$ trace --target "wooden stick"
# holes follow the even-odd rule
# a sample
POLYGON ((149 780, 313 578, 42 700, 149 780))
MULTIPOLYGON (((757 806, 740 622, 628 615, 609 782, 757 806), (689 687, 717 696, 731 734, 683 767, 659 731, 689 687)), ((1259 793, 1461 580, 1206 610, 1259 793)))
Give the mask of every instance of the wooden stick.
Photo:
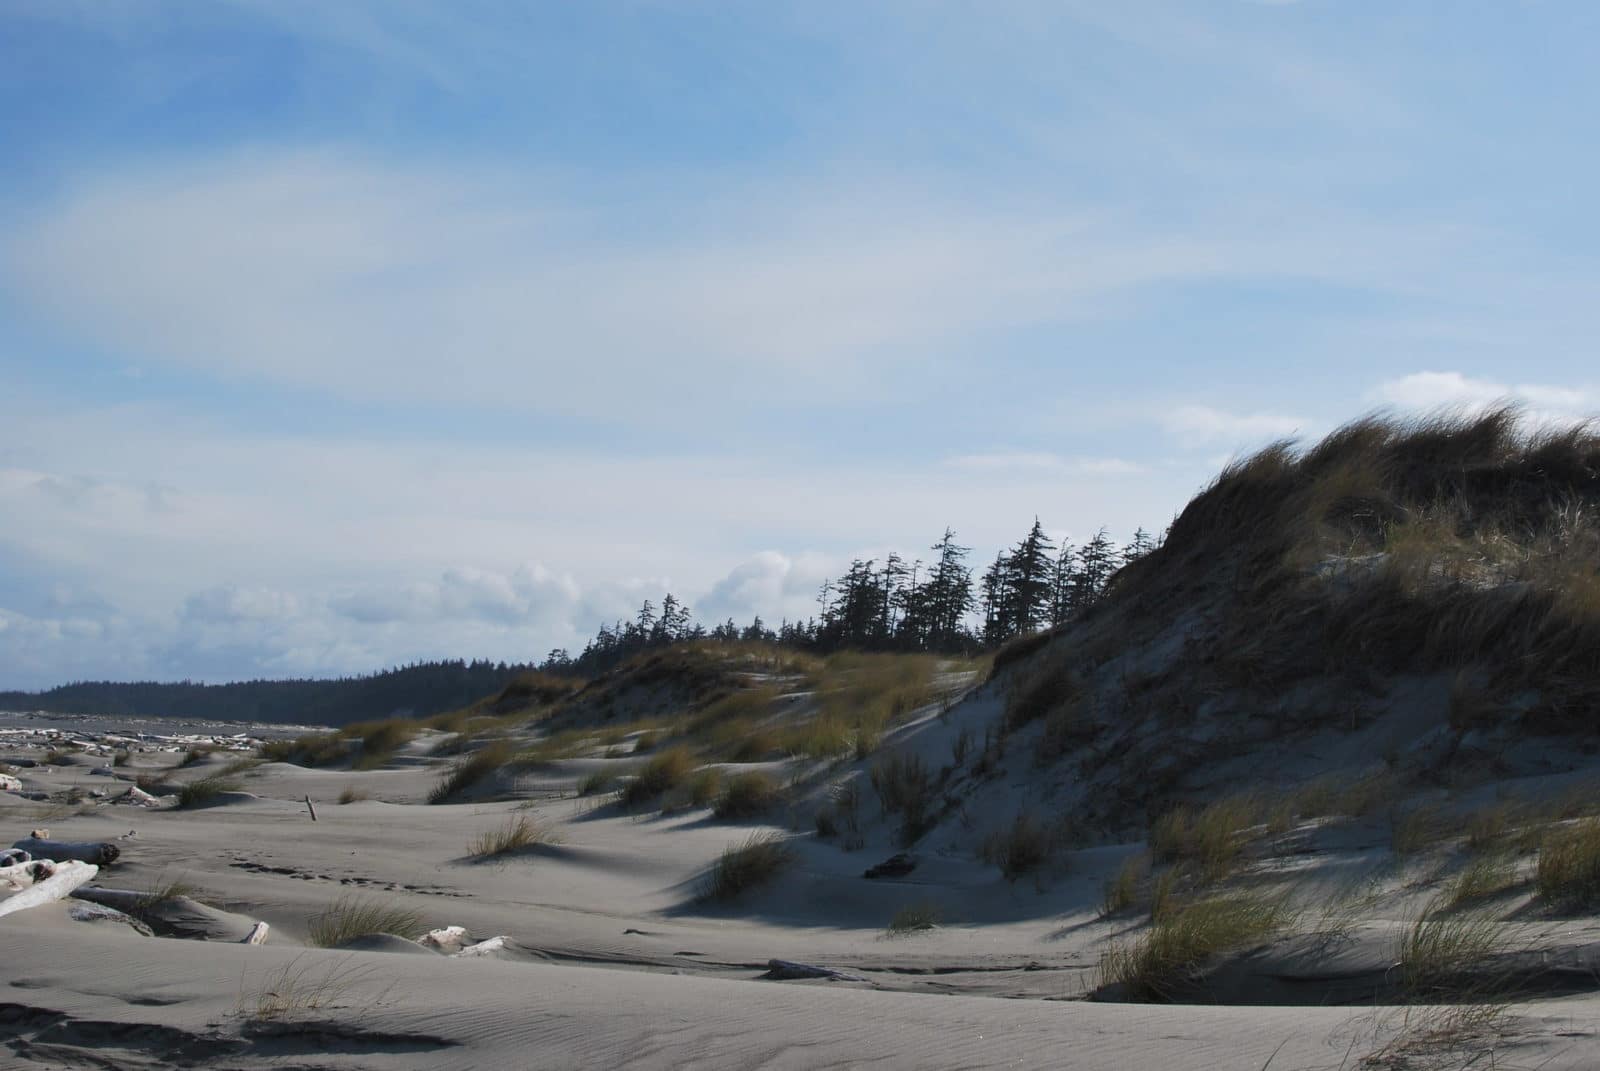
POLYGON ((310 799, 308 793, 305 797, 305 802, 309 812, 310 817, 313 822, 317 821, 315 809, 310 799))

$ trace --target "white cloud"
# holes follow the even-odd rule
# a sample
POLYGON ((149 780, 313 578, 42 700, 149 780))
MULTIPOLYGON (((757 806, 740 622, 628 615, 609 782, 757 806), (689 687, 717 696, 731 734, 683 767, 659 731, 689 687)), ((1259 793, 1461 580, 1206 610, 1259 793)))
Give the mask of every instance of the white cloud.
POLYGON ((1237 414, 1202 405, 1182 405, 1160 416, 1159 421, 1166 431, 1188 444, 1197 445, 1221 442, 1242 445, 1253 444, 1264 440, 1296 436, 1305 431, 1309 423, 1301 417, 1265 412, 1237 414))
POLYGON ((1600 388, 1527 383, 1517 384, 1469 376, 1458 372, 1425 371, 1410 374, 1383 382, 1368 395, 1373 401, 1413 411, 1456 409, 1469 413, 1506 403, 1521 405, 1533 423, 1570 423, 1600 414, 1600 388))

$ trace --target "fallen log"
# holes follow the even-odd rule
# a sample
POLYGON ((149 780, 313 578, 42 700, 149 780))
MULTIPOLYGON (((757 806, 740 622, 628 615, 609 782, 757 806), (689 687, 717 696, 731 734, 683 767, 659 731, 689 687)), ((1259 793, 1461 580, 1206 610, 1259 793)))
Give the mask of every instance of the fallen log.
POLYGON ((8 915, 66 897, 74 890, 92 880, 100 870, 96 865, 75 861, 61 863, 50 877, 18 892, 0 902, 0 917, 8 915))
POLYGON ((13 847, 30 853, 37 858, 45 858, 61 861, 72 860, 97 865, 113 864, 120 855, 120 849, 116 844, 108 842, 68 842, 44 839, 37 837, 28 837, 14 843, 13 847))
POLYGON ((778 959, 770 959, 768 965, 768 972, 762 977, 774 980, 792 980, 818 978, 849 981, 865 981, 864 978, 834 969, 821 966, 778 959))
POLYGON ((47 860, 32 860, 0 868, 0 891, 8 894, 16 892, 49 878, 56 872, 57 867, 54 862, 47 860))
POLYGON ((247 936, 242 939, 240 943, 248 945, 262 945, 266 941, 270 931, 269 925, 262 921, 257 921, 247 936))
POLYGON ((31 858, 30 853, 21 849, 9 848, 0 850, 0 869, 28 862, 31 858))
POLYGON ((133 913, 148 903, 148 894, 134 891, 102 888, 97 886, 86 886, 75 889, 71 895, 75 898, 129 913, 133 913))
POLYGON ((508 939, 506 936, 497 936, 466 947, 452 954, 452 958, 464 958, 485 955, 504 950, 508 939))
POLYGON ((451 925, 433 930, 418 939, 417 943, 445 954, 452 954, 462 949, 466 943, 466 929, 457 925, 451 925))
POLYGON ((0 774, 0 791, 21 792, 23 787, 19 778, 6 774, 0 774))

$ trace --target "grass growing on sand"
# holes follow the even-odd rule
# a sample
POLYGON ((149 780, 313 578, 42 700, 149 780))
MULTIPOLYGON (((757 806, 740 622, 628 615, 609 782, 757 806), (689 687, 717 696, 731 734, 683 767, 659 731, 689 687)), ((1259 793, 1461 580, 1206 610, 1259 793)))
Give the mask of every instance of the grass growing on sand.
POLYGON ((442 804, 478 782, 513 758, 513 749, 506 740, 495 740, 485 745, 477 751, 453 763, 430 792, 428 798, 429 804, 442 804))
POLYGON ((716 803, 713 814, 718 818, 735 820, 756 817, 767 812, 782 798, 782 788, 775 778, 764 772, 755 771, 738 774, 729 779, 716 803))
MULTIPOLYGON (((235 1008, 236 1014, 262 1023, 291 1017, 306 1012, 318 1012, 337 1005, 353 990, 376 982, 378 977, 374 968, 366 964, 351 964, 346 957, 325 963, 302 962, 302 956, 297 956, 281 968, 267 973, 248 998, 242 987, 235 1008)), ((359 1003, 369 1007, 374 1003, 374 998, 366 996, 359 1003)))
POLYGON ((1600 819, 1589 819, 1557 827, 1547 832, 1540 846, 1536 876, 1536 887, 1540 898, 1559 906, 1589 906, 1600 902, 1600 819))
POLYGON ((484 859, 508 855, 533 846, 560 843, 560 838, 553 830, 524 816, 512 816, 502 826, 478 835, 470 842, 469 853, 477 858, 484 859))
POLYGON ((796 854, 780 834, 770 833, 756 833, 739 845, 729 845, 708 873, 704 883, 703 896, 706 900, 723 901, 733 899, 749 890, 770 882, 795 863, 796 854))
POLYGON ((169 878, 163 871, 156 878, 149 889, 140 897, 139 904, 140 908, 147 908, 182 897, 192 897, 199 891, 197 886, 189 882, 183 877, 169 878))
POLYGON ((887 928, 887 934, 892 937, 902 936, 933 929, 941 922, 941 913, 938 906, 926 900, 903 907, 896 911, 887 928))
POLYGON ((357 937, 372 934, 388 934, 411 938, 421 929, 420 917, 416 912, 391 904, 348 894, 340 897, 322 911, 312 917, 308 924, 308 941, 314 946, 328 948, 339 946, 357 937))
POLYGON ((1471 911, 1442 912, 1448 893, 1428 904, 1398 939, 1395 952, 1401 989, 1414 1001, 1444 1003, 1464 999, 1476 999, 1485 995, 1486 982, 1479 974, 1486 963, 1505 949, 1506 941, 1499 921, 1487 913, 1471 911))
POLYGON ((297 738, 265 741, 260 748, 260 755, 265 761, 292 762, 308 767, 326 766, 343 761, 348 751, 348 740, 337 733, 329 732, 308 733, 297 738))
POLYGON ((1168 1001, 1195 982, 1204 966, 1220 953, 1244 947, 1274 934, 1289 923, 1290 915, 1279 901, 1241 894, 1197 901, 1169 911, 1155 921, 1148 932, 1130 944, 1115 944, 1103 955, 1099 965, 1100 985, 1123 987, 1126 999, 1137 1001, 1168 1001))
POLYGON ((1104 916, 1115 915, 1132 907, 1137 903, 1141 887, 1149 877, 1151 860, 1147 853, 1139 853, 1126 859, 1113 879, 1107 881, 1104 888, 1101 909, 1104 916))
POLYGON ((371 798, 370 793, 365 788, 349 785, 342 790, 338 798, 338 803, 344 805, 371 798))
POLYGON ((1197 811, 1182 805, 1160 816, 1152 823, 1149 840, 1152 853, 1158 861, 1193 864, 1204 881, 1218 881, 1235 869, 1248 839, 1247 831, 1260 822, 1260 809, 1256 801, 1242 796, 1216 800, 1197 811))
POLYGON ((1013 882, 1023 876, 1040 870, 1049 860, 1053 852, 1055 838, 1048 827, 1030 813, 1020 811, 1014 818, 1010 828, 989 834, 981 845, 980 854, 984 861, 998 867, 1006 879, 1013 882))
POLYGON ((237 783, 220 774, 194 780, 178 789, 178 807, 186 809, 200 806, 213 801, 223 793, 238 791, 240 787, 237 783))
POLYGON ((632 807, 657 800, 667 792, 684 783, 696 767, 695 759, 686 747, 678 746, 669 749, 655 756, 642 766, 634 778, 621 790, 620 799, 625 806, 632 807))

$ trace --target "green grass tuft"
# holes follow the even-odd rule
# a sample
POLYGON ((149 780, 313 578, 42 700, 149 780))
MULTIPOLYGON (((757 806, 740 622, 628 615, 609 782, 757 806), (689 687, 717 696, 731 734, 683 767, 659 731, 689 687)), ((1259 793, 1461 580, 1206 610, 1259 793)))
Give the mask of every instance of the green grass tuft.
POLYGON ((733 820, 752 818, 764 814, 780 801, 782 794, 781 785, 769 774, 758 771, 737 774, 728 780, 714 808, 714 816, 720 819, 733 820))
POLYGON ((776 833, 755 833, 739 846, 729 845, 707 875, 703 890, 704 899, 723 901, 735 898, 747 891, 768 883, 795 863, 795 851, 776 833))
POLYGON ((347 893, 309 920, 307 934, 311 945, 327 948, 336 947, 358 937, 370 934, 389 934, 413 939, 422 928, 419 915, 412 910, 347 893))

